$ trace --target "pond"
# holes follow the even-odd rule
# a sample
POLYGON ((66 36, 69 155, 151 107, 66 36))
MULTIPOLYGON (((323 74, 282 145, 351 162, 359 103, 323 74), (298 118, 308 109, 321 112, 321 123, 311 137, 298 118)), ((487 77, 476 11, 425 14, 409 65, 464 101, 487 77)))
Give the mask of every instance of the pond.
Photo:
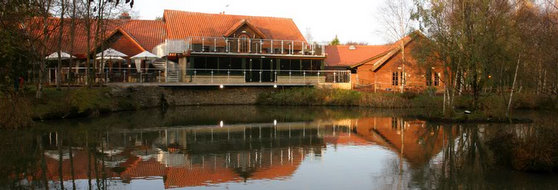
POLYGON ((534 118, 535 122, 530 124, 438 124, 423 121, 410 116, 421 110, 385 110, 354 108, 308 107, 211 106, 173 108, 166 110, 148 110, 116 113, 98 118, 40 122, 35 128, 20 130, 5 130, 0 133, 0 189, 63 189, 170 189, 174 188, 187 189, 457 189, 551 189, 558 186, 558 175, 551 173, 532 173, 513 170, 510 166, 521 167, 521 163, 499 155, 509 155, 502 143, 511 138, 525 141, 533 138, 545 143, 540 135, 556 129, 557 120, 552 117, 553 113, 530 112, 520 113, 521 117, 534 118))

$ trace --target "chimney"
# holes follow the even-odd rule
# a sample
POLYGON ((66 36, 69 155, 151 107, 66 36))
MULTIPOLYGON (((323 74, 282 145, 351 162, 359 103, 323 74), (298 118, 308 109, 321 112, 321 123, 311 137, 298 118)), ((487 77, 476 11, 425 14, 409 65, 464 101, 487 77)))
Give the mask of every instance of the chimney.
POLYGON ((127 19, 127 20, 131 19, 131 17, 128 12, 123 12, 119 17, 119 19, 127 19))

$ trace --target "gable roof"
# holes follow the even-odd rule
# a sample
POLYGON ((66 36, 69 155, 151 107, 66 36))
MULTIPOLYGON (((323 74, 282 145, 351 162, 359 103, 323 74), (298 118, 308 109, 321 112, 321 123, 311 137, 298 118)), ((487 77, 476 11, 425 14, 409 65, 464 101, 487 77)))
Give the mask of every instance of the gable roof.
POLYGON ((239 27, 243 25, 243 23, 247 23, 258 30, 268 39, 275 39, 301 41, 305 41, 305 39, 292 19, 288 18, 253 16, 214 14, 191 12, 172 10, 165 10, 163 17, 167 25, 167 33, 169 39, 183 39, 189 37, 198 37, 202 36, 211 37, 221 37, 226 36, 227 33, 230 33, 231 28, 239 27), (241 21, 246 19, 246 22, 241 21))
POLYGON ((384 55, 380 57, 372 57, 358 64, 360 65, 372 63, 374 68, 370 69, 375 72, 376 71, 382 66, 384 65, 392 58, 400 52, 402 48, 399 45, 401 42, 404 43, 403 47, 406 47, 413 41, 418 37, 423 37, 425 36, 421 33, 417 31, 415 31, 398 41, 394 43, 393 47, 389 52, 384 55))
MULTIPOLYGON (((86 21, 83 19, 76 19, 75 35, 73 53, 73 55, 82 58, 87 54, 87 36, 86 21)), ((58 40, 61 18, 52 17, 47 19, 47 23, 50 33, 48 40, 44 44, 44 48, 46 48, 46 53, 49 54, 58 51, 58 40)), ((68 53, 71 53, 71 19, 64 19, 64 25, 62 29, 62 39, 61 50, 68 53)), ((37 17, 30 20, 29 28, 26 29, 39 39, 43 39, 46 37, 42 35, 42 27, 44 22, 42 18, 37 17)), ((106 27, 104 35, 109 36, 120 26, 128 22, 129 20, 114 19, 112 20, 106 20, 104 26, 106 27)), ((91 22, 91 38, 89 39, 92 50, 95 46, 94 41, 94 31, 96 31, 97 24, 93 19, 91 22)))
POLYGON ((326 66, 335 67, 340 67, 355 68, 365 64, 374 64, 372 71, 375 71, 385 64, 389 60, 396 55, 401 51, 400 44, 402 41, 405 47, 409 45, 412 41, 418 37, 426 38, 420 31, 415 31, 403 38, 391 44, 383 45, 349 45, 326 46, 326 51, 327 55, 326 62, 326 66), (351 46, 354 46, 355 49, 350 49, 351 46))
POLYGON ((145 50, 150 51, 159 44, 164 42, 166 37, 166 33, 165 24, 163 21, 153 20, 131 20, 120 28, 124 31, 132 38, 145 50))
POLYGON ((391 44, 389 45, 344 45, 326 46, 326 50, 327 55, 326 60, 326 66, 333 67, 352 67, 359 63, 360 63, 370 57, 371 55, 376 56, 382 54, 384 54, 393 47, 391 44), (354 49, 350 47, 354 47, 354 49))
POLYGON ((245 19, 243 19, 237 23, 230 28, 224 35, 225 36, 230 36, 239 29, 243 26, 245 26, 245 25, 249 28, 253 30, 256 34, 262 38, 266 38, 265 34, 262 33, 258 28, 253 25, 248 21, 245 19))

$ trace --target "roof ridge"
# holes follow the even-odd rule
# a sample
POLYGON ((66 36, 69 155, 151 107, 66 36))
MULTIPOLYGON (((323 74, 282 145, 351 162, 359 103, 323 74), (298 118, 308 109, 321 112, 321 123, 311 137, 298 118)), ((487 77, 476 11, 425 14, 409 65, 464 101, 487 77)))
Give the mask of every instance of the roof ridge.
POLYGON ((186 13, 190 14, 194 14, 211 15, 216 15, 233 16, 250 17, 267 18, 284 19, 292 20, 292 18, 286 17, 267 16, 260 16, 248 15, 232 14, 228 14, 210 13, 202 12, 190 11, 178 10, 168 9, 164 9, 164 12, 170 11, 186 13))

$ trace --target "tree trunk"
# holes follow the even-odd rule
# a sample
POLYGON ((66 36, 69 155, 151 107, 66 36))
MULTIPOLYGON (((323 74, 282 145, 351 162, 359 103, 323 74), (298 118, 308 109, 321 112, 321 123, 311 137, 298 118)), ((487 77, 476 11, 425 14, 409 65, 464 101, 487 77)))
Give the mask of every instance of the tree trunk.
POLYGON ((91 88, 91 78, 90 73, 91 75, 90 69, 91 53, 90 55, 91 49, 91 17, 90 19, 91 13, 90 14, 91 5, 91 1, 87 1, 86 12, 86 18, 85 23, 86 21, 86 26, 87 44, 86 62, 85 81, 88 88, 91 88))
POLYGON ((401 86, 401 93, 405 92, 404 91, 405 86, 406 82, 405 64, 405 45, 404 38, 402 38, 401 43, 402 60, 402 69, 401 86))
POLYGON ((59 24, 60 24, 59 28, 58 45, 58 62, 56 70, 57 70, 56 75, 56 89, 59 90, 60 90, 61 80, 61 74, 62 60, 61 56, 62 42, 63 34, 64 22, 65 4, 65 0, 61 0, 61 13, 60 20, 59 24))
POLYGON ((514 91, 515 86, 518 72, 519 67, 520 63, 520 60, 521 56, 519 56, 517 62, 516 68, 513 81, 511 90, 510 95, 510 96, 507 108, 506 117, 509 118, 510 118, 510 113, 511 107, 514 91))
MULTIPOLYGON (((76 0, 72 0, 72 9, 71 26, 70 35, 70 54, 69 67, 70 65, 69 70, 68 72, 71 73, 73 63, 74 63, 73 57, 74 53, 75 32, 75 28, 76 12, 76 0)), ((68 89, 70 85, 70 84, 68 81, 68 89)))
POLYGON ((45 59, 43 56, 47 54, 46 50, 48 45, 47 44, 49 39, 48 30, 48 21, 51 3, 51 0, 46 0, 46 1, 42 3, 46 3, 47 4, 43 6, 47 8, 43 11, 43 41, 42 54, 40 58, 41 60, 39 64, 39 78, 37 82, 37 86, 36 95, 35 94, 36 99, 40 99, 42 95, 42 90, 43 86, 42 85, 44 77, 43 74, 44 76, 45 59))

